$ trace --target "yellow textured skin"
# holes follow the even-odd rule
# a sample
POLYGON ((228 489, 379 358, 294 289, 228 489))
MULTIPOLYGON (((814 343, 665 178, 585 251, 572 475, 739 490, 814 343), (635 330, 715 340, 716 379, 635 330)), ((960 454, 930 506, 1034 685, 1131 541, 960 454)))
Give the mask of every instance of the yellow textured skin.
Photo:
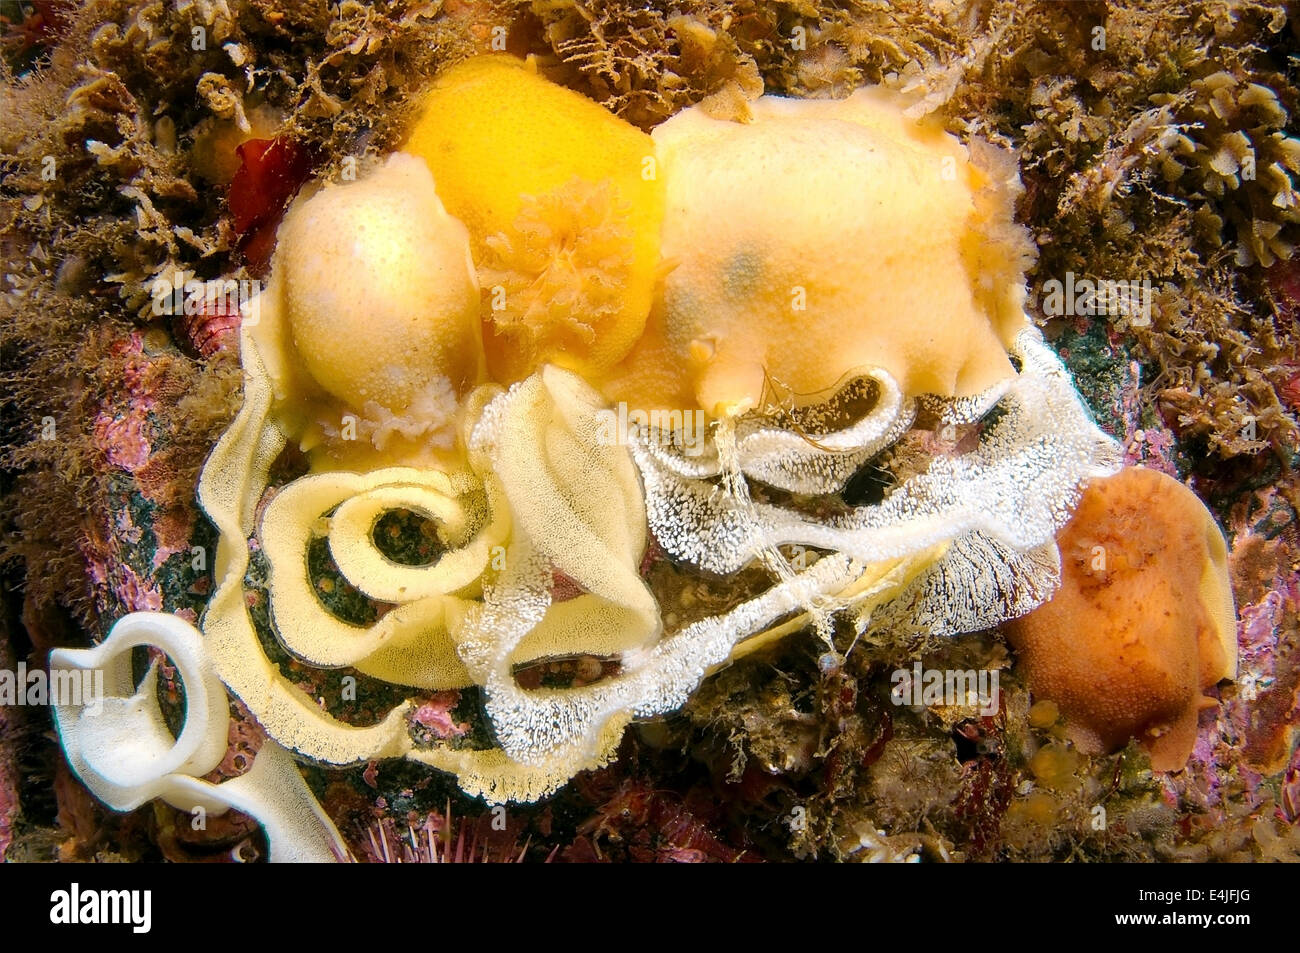
POLYGON ((307 372, 324 389, 358 411, 371 402, 395 413, 405 410, 421 393, 440 389, 450 398, 461 396, 481 380, 483 362, 477 317, 478 291, 464 227, 446 212, 422 163, 399 154, 368 176, 351 183, 325 188, 293 207, 279 230, 276 268, 294 347, 307 372))
POLYGON ((448 210, 467 225, 483 288, 484 341, 493 377, 505 383, 521 379, 547 361, 588 376, 603 371, 625 356, 645 327, 658 263, 663 201, 652 138, 578 94, 542 79, 523 61, 504 55, 471 59, 443 73, 425 99, 422 115, 402 149, 426 161, 448 210))
POLYGON ((1014 228, 1005 202, 992 201, 993 177, 973 163, 965 147, 934 123, 906 119, 897 100, 887 91, 863 88, 845 101, 799 101, 766 96, 751 104, 751 123, 714 119, 697 107, 684 111, 654 130, 668 195, 661 251, 667 272, 656 299, 651 330, 603 389, 632 406, 680 406, 683 380, 698 406, 717 417, 759 406, 768 379, 799 395, 823 391, 857 366, 883 367, 899 381, 906 395, 970 396, 1013 374, 1004 349, 1024 320, 1022 308, 1027 239, 1014 228))

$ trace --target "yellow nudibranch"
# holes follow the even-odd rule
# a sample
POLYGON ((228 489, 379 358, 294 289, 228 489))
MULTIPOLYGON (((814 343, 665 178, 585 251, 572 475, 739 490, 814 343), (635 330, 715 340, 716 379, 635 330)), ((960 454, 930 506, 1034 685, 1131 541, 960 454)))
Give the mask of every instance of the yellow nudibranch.
POLYGON ((397 414, 407 409, 420 392, 439 385, 461 396, 483 380, 482 346, 478 328, 478 287, 464 226, 447 214, 435 191, 433 178, 421 162, 396 154, 366 179, 346 186, 329 187, 296 204, 280 227, 277 277, 282 284, 285 310, 295 350, 308 374, 325 390, 354 408, 373 401, 397 414))
POLYGON ((698 406, 717 418, 760 406, 770 379, 795 396, 822 393, 858 366, 883 367, 908 394, 975 395, 1013 374, 1005 352, 1024 323, 1024 269, 1032 261, 1033 247, 1011 217, 1014 175, 1005 162, 976 165, 966 147, 934 122, 906 119, 897 93, 866 87, 842 101, 813 101, 764 96, 750 105, 747 122, 714 118, 697 108, 684 110, 652 133, 665 176, 666 202, 662 246, 666 275, 655 296, 652 333, 646 335, 609 389, 634 406, 698 406))
POLYGON ((402 149, 426 161, 448 210, 467 226, 483 286, 485 343, 494 375, 505 383, 520 380, 548 361, 590 378, 623 358, 643 332, 658 269, 663 193, 652 139, 579 94, 544 80, 525 62, 505 55, 470 59, 441 75, 422 102, 422 113, 402 149))
POLYGON ((297 203, 281 230, 279 268, 289 296, 289 319, 302 364, 322 387, 359 409, 372 399, 399 415, 448 361, 460 370, 450 389, 461 394, 478 371, 467 320, 469 296, 481 295, 482 342, 493 379, 509 385, 549 362, 576 372, 612 398, 642 408, 701 408, 713 417, 735 415, 758 406, 769 383, 795 395, 822 394, 858 367, 884 367, 908 394, 975 395, 1013 374, 1006 351, 1023 324, 1024 272, 1033 247, 1011 217, 1016 176, 990 147, 979 148, 984 164, 933 120, 908 120, 898 94, 868 87, 839 102, 758 98, 745 122, 714 118, 698 108, 684 110, 648 136, 571 91, 550 83, 510 56, 475 58, 449 70, 431 88, 402 153, 423 159, 433 179, 422 178, 400 154, 359 183, 327 188, 297 203), (351 347, 367 308, 365 354, 351 347), (476 273, 461 269, 466 238, 476 273))
POLYGON ((1085 481, 1117 470, 1116 444, 1096 428, 1062 365, 1023 316, 1024 274, 1033 246, 1011 215, 1018 186, 1014 165, 989 145, 965 146, 931 120, 909 118, 897 93, 866 88, 839 102, 760 98, 733 121, 691 107, 647 135, 510 56, 462 62, 434 80, 402 150, 349 183, 323 185, 300 196, 281 225, 269 285, 241 331, 246 404, 205 465, 199 498, 221 533, 217 587, 202 624, 219 674, 277 740, 304 756, 334 764, 403 756, 455 773, 464 788, 496 801, 538 798, 611 756, 628 721, 677 709, 705 676, 741 651, 809 623, 829 641, 828 614, 845 612, 860 633, 887 622, 957 633, 992 627, 1043 602, 1060 577, 1055 537, 1085 481), (300 692, 262 650, 243 590, 254 534, 269 561, 272 626, 302 663, 355 670, 416 689, 480 686, 498 747, 482 751, 418 745, 407 728, 408 703, 367 728, 345 725, 300 692), (875 505, 847 506, 839 496, 853 471, 912 428, 921 399, 942 426, 972 424, 997 403, 1003 411, 967 457, 937 458, 875 505), (725 575, 757 560, 777 583, 726 612, 675 628, 666 623, 640 568, 650 537, 677 563, 725 575), (334 618, 316 597, 307 567, 310 544, 323 538, 349 583, 392 609, 368 628, 334 618), (401 508, 432 520, 443 552, 431 566, 399 566, 377 550, 372 531, 384 512, 401 508), (523 689, 513 675, 520 663, 581 653, 614 660, 618 671, 584 687, 523 689), (711 422, 707 444, 689 452, 649 430, 610 434, 619 401, 665 422, 698 413, 711 422), (748 494, 749 480, 801 495, 835 497, 833 519, 748 494), (273 466, 287 442, 307 451, 310 472, 271 492, 273 466), (773 416, 766 405, 770 387, 792 396, 801 424, 773 416), (786 544, 816 551, 811 566, 786 562, 786 544), (866 410, 841 395, 874 395, 866 410), (578 594, 556 595, 560 577, 578 594))

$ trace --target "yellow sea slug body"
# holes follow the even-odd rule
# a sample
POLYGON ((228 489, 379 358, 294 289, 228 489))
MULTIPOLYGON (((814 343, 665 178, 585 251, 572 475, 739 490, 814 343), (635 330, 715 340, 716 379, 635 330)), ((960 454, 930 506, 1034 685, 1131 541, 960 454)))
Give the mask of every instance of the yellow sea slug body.
POLYGON ((316 384, 358 411, 371 401, 396 414, 405 410, 422 393, 434 388, 459 397, 481 380, 483 363, 477 316, 478 287, 469 257, 465 229, 445 212, 428 171, 415 159, 397 154, 374 173, 354 183, 328 187, 293 208, 279 231, 280 252, 276 261, 293 346, 316 384))
POLYGON ((424 162, 398 153, 354 181, 323 185, 305 194, 293 204, 280 227, 269 283, 246 318, 245 332, 269 378, 281 429, 311 455, 313 467, 364 469, 376 465, 464 464, 456 445, 467 397, 486 377, 478 309, 478 287, 465 227, 445 211, 424 162))
POLYGON ((822 391, 858 365, 885 368, 907 395, 969 396, 1012 374, 1005 350, 1024 321, 1021 308, 1028 241, 1012 224, 1009 201, 987 202, 985 194, 995 191, 990 174, 973 165, 965 147, 935 124, 907 119, 891 93, 865 88, 844 101, 805 101, 766 96, 751 104, 751 122, 716 120, 698 108, 686 110, 654 130, 667 192, 662 248, 666 269, 652 330, 608 388, 631 405, 675 400, 672 376, 689 381, 699 406, 718 417, 757 406, 768 379, 799 395, 822 391), (673 376, 652 365, 667 360, 675 365, 673 376))
POLYGON ((467 225, 483 289, 485 344, 493 377, 505 382, 521 379, 547 361, 590 377, 623 358, 644 330, 658 264, 662 193, 652 139, 590 100, 541 78, 523 62, 507 55, 471 59, 443 73, 425 99, 422 115, 402 149, 426 161, 448 210, 467 225))

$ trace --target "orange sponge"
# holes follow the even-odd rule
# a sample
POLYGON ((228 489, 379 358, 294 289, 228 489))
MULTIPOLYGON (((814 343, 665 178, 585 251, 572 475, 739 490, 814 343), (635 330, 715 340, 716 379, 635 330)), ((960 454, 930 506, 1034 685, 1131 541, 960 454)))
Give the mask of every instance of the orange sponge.
POLYGON ((1066 718, 1068 735, 1085 754, 1116 750, 1135 737, 1148 749, 1155 770, 1178 770, 1186 763, 1196 739, 1198 711, 1216 703, 1201 693, 1237 671, 1235 610, 1227 570, 1225 539, 1207 508, 1179 481, 1152 470, 1132 468, 1088 484, 1075 514, 1057 537, 1062 559, 1062 587, 1050 602, 1005 628, 1036 698, 1054 701, 1066 718))

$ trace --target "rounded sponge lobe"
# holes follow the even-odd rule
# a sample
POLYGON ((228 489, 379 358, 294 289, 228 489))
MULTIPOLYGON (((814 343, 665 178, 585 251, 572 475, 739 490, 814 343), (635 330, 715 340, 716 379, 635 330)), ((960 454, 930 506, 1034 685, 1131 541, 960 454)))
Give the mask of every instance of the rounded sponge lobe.
POLYGON ((478 313, 479 293, 464 226, 446 212, 435 191, 432 175, 419 159, 397 153, 374 172, 355 182, 326 187, 292 207, 279 230, 276 269, 294 348, 305 369, 321 388, 356 409, 373 403, 395 414, 403 411, 418 398, 436 394, 451 402, 482 380, 484 362, 478 313))
POLYGON ((421 115, 402 149, 421 157, 431 169, 448 210, 467 224, 483 288, 483 318, 489 367, 495 379, 506 383, 521 379, 547 361, 587 376, 603 371, 626 355, 645 327, 659 260, 658 240, 663 208, 662 188, 652 138, 591 101, 540 76, 524 60, 502 55, 471 58, 441 74, 423 101, 421 115))
POLYGON ((1009 166, 996 173, 973 162, 968 149, 934 122, 909 119, 895 94, 869 87, 842 101, 814 101, 765 96, 750 104, 749 122, 718 119, 698 107, 685 110, 653 131, 665 177, 666 205, 662 243, 666 274, 647 338, 606 389, 638 405, 676 399, 661 364, 672 360, 678 376, 689 380, 699 406, 712 414, 737 413, 759 404, 766 382, 797 394, 822 392, 858 366, 884 367, 909 394, 971 395, 1013 374, 1005 349, 1023 323, 1024 269, 1033 254, 1027 236, 1013 223, 1011 204, 1018 182, 1009 166))
POLYGON ((1037 699, 1054 701, 1065 716, 1070 737, 1086 754, 1116 750, 1135 737, 1147 748, 1156 770, 1178 770, 1186 763, 1195 742, 1199 709, 1215 704, 1201 693, 1236 672, 1236 622, 1223 535, 1209 512, 1194 493, 1177 480, 1153 470, 1131 468, 1088 484, 1075 514, 1058 536, 1062 559, 1062 586, 1051 601, 1005 628, 1037 699))

